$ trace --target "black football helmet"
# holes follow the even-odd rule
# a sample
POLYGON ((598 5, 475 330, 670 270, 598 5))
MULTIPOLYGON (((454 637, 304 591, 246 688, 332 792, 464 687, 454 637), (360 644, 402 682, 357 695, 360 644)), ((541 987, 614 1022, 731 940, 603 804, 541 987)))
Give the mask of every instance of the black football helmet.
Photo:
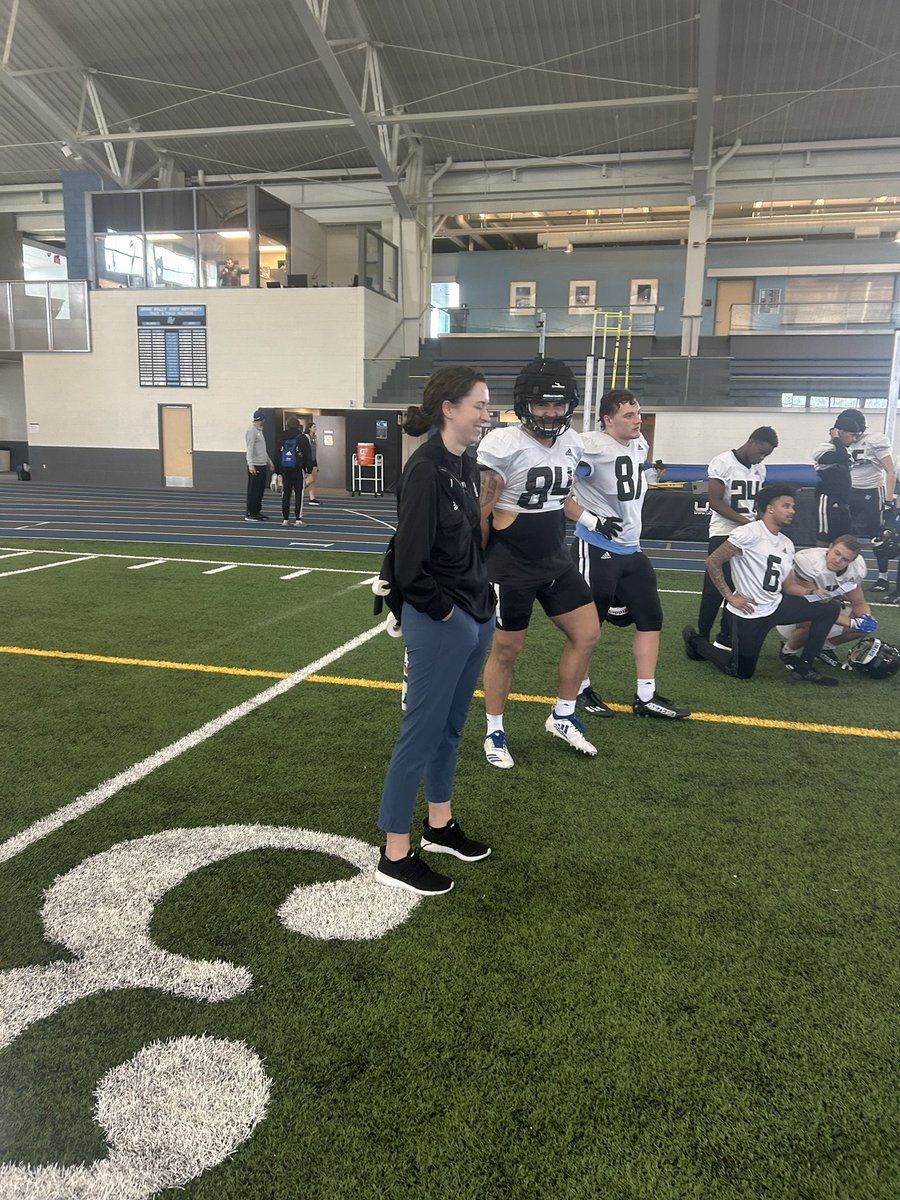
POLYGON ((557 359, 545 359, 540 354, 522 369, 515 381, 513 390, 514 410, 522 425, 540 437, 555 440, 570 427, 572 417, 580 399, 574 374, 565 363, 557 359), (561 418, 538 421, 531 412, 531 403, 538 401, 561 401, 567 405, 566 411, 561 418))
POLYGON ((872 540, 872 548, 877 551, 884 551, 889 559, 900 556, 900 513, 895 512, 891 515, 890 508, 886 512, 889 518, 879 532, 872 540))
POLYGON ((849 653, 847 663, 849 667, 874 679, 884 679, 892 677, 900 670, 900 649, 873 637, 868 637, 860 640, 849 653))

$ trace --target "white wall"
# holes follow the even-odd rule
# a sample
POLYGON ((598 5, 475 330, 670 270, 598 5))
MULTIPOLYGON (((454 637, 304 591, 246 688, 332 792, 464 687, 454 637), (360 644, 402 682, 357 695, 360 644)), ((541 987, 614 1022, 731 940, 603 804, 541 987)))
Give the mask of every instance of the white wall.
MULTIPOLYGON (((767 462, 773 464, 811 463, 812 450, 828 438, 828 431, 838 411, 793 411, 770 408, 743 408, 739 409, 656 409, 654 456, 671 463, 707 463, 716 453, 742 445, 754 429, 762 425, 772 426, 778 435, 779 445, 767 462)), ((879 412, 867 413, 868 426, 874 431, 882 431, 884 423, 884 414, 879 412)))
POLYGON ((195 450, 234 451, 255 407, 345 408, 363 403, 363 288, 319 289, 246 289, 155 291, 95 291, 90 293, 93 351, 87 354, 24 354, 27 420, 41 426, 32 444, 57 447, 158 448, 157 406, 161 403, 191 403, 193 410, 195 450), (206 304, 207 308, 209 388, 140 388, 138 379, 136 307, 138 303, 206 304))
POLYGON ((290 272, 294 274, 307 274, 311 283, 323 284, 329 282, 325 277, 326 251, 326 232, 323 226, 301 211, 294 209, 291 216, 291 239, 290 272))
POLYGON ((0 361, 0 445, 13 441, 27 441, 27 424, 23 369, 22 364, 17 361, 0 361))
POLYGON ((325 227, 326 241, 325 278, 320 278, 320 283, 326 283, 341 287, 350 286, 354 276, 358 274, 358 227, 354 225, 325 227))

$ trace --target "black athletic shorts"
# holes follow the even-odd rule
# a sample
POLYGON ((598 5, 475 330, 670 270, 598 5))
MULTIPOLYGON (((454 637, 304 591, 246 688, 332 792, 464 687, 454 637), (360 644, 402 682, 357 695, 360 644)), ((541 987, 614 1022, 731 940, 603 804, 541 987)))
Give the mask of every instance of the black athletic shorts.
MULTIPOLYGON (((655 570, 646 555, 641 552, 619 556, 575 536, 572 542, 571 553, 580 574, 590 588, 601 622, 607 618, 610 609, 625 606, 638 631, 659 631, 664 623, 655 570)), ((613 623, 622 624, 618 618, 613 623)))
POLYGON ((882 517, 883 502, 881 490, 875 486, 871 488, 853 488, 851 492, 850 511, 853 519, 854 531, 863 537, 873 537, 880 531, 882 524, 882 517))
POLYGON ((540 584, 510 582, 492 584, 497 598, 497 628, 511 632, 524 630, 528 627, 535 598, 539 602, 548 617, 560 616, 591 603, 592 597, 589 589, 573 564, 568 564, 554 579, 540 584))
POLYGON ((817 494, 817 540, 821 542, 831 542, 843 535, 851 532, 852 520, 849 505, 833 499, 825 494, 817 494))

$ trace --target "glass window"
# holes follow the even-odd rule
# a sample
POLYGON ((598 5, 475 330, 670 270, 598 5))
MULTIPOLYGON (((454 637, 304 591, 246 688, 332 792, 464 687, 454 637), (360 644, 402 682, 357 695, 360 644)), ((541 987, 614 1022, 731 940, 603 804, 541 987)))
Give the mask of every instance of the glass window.
POLYGON ((48 310, 46 284, 42 283, 30 283, 12 282, 10 286, 12 302, 12 314, 15 345, 17 350, 49 350, 48 310))
POLYGON ((195 229, 194 210, 194 191, 190 189, 148 191, 143 194, 144 230, 155 232, 190 230, 195 229))
POLYGON ((248 230, 248 192, 246 187, 197 189, 197 229, 204 230, 230 229, 237 230, 248 230))
POLYGON ((279 284, 286 287, 288 270, 287 263, 287 244, 277 242, 267 236, 261 235, 258 243, 259 257, 260 285, 263 286, 279 284))
POLYGON ((864 406, 866 409, 887 410, 887 397, 875 397, 873 398, 866 398, 864 402, 864 406))
POLYGON ((262 188, 257 191, 258 221, 259 233, 267 235, 272 241, 277 242, 288 243, 290 236, 290 207, 284 202, 262 188))
POLYGON ((93 229, 95 233, 108 232, 141 232, 141 195, 137 192, 106 192, 92 194, 93 229))
POLYGON ((0 282, 0 350, 12 350, 12 343, 11 301, 9 286, 6 282, 0 282))
POLYGON ((807 398, 805 394, 796 394, 789 392, 783 392, 781 395, 781 406, 784 408, 806 408, 807 398))
POLYGON ((103 288, 141 288, 145 286, 144 266, 145 262, 143 237, 133 234, 107 234, 95 238, 95 258, 97 286, 103 288))
POLYGON ((149 287, 198 287, 197 266, 197 234, 147 234, 147 279, 149 287))
POLYGON ((249 236, 240 238, 227 238, 215 233, 202 233, 198 235, 199 245, 199 286, 204 287, 246 287, 250 285, 249 272, 249 236))
POLYGON ((84 282, 53 282, 48 284, 51 322, 51 335, 52 349, 59 351, 90 351, 87 311, 87 290, 84 282))

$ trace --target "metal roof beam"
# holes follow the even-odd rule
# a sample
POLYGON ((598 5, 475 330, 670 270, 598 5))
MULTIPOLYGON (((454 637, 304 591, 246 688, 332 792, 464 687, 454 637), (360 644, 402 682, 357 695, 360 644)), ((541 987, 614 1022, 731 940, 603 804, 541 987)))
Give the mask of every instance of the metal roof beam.
MULTIPOLYGON (((620 110, 626 108, 693 102, 696 94, 692 91, 670 95, 531 105, 431 112, 363 113, 354 95, 353 103, 374 143, 373 127, 463 121, 559 114, 607 109, 620 110)), ((157 130, 147 132, 99 134, 80 134, 80 140, 87 142, 110 140, 126 141, 133 137, 155 141, 264 134, 269 133, 316 132, 325 130, 360 127, 353 115, 347 117, 291 122, 282 122, 157 130)), ((297 6, 302 0, 293 0, 297 6)), ((348 90, 350 86, 342 75, 348 90)))
POLYGON ((348 114, 367 152, 377 167, 391 195, 397 210, 402 218, 413 219, 413 212, 401 188, 396 174, 384 153, 370 123, 361 108, 352 88, 337 59, 313 10, 305 0, 289 0, 290 4, 348 114))

